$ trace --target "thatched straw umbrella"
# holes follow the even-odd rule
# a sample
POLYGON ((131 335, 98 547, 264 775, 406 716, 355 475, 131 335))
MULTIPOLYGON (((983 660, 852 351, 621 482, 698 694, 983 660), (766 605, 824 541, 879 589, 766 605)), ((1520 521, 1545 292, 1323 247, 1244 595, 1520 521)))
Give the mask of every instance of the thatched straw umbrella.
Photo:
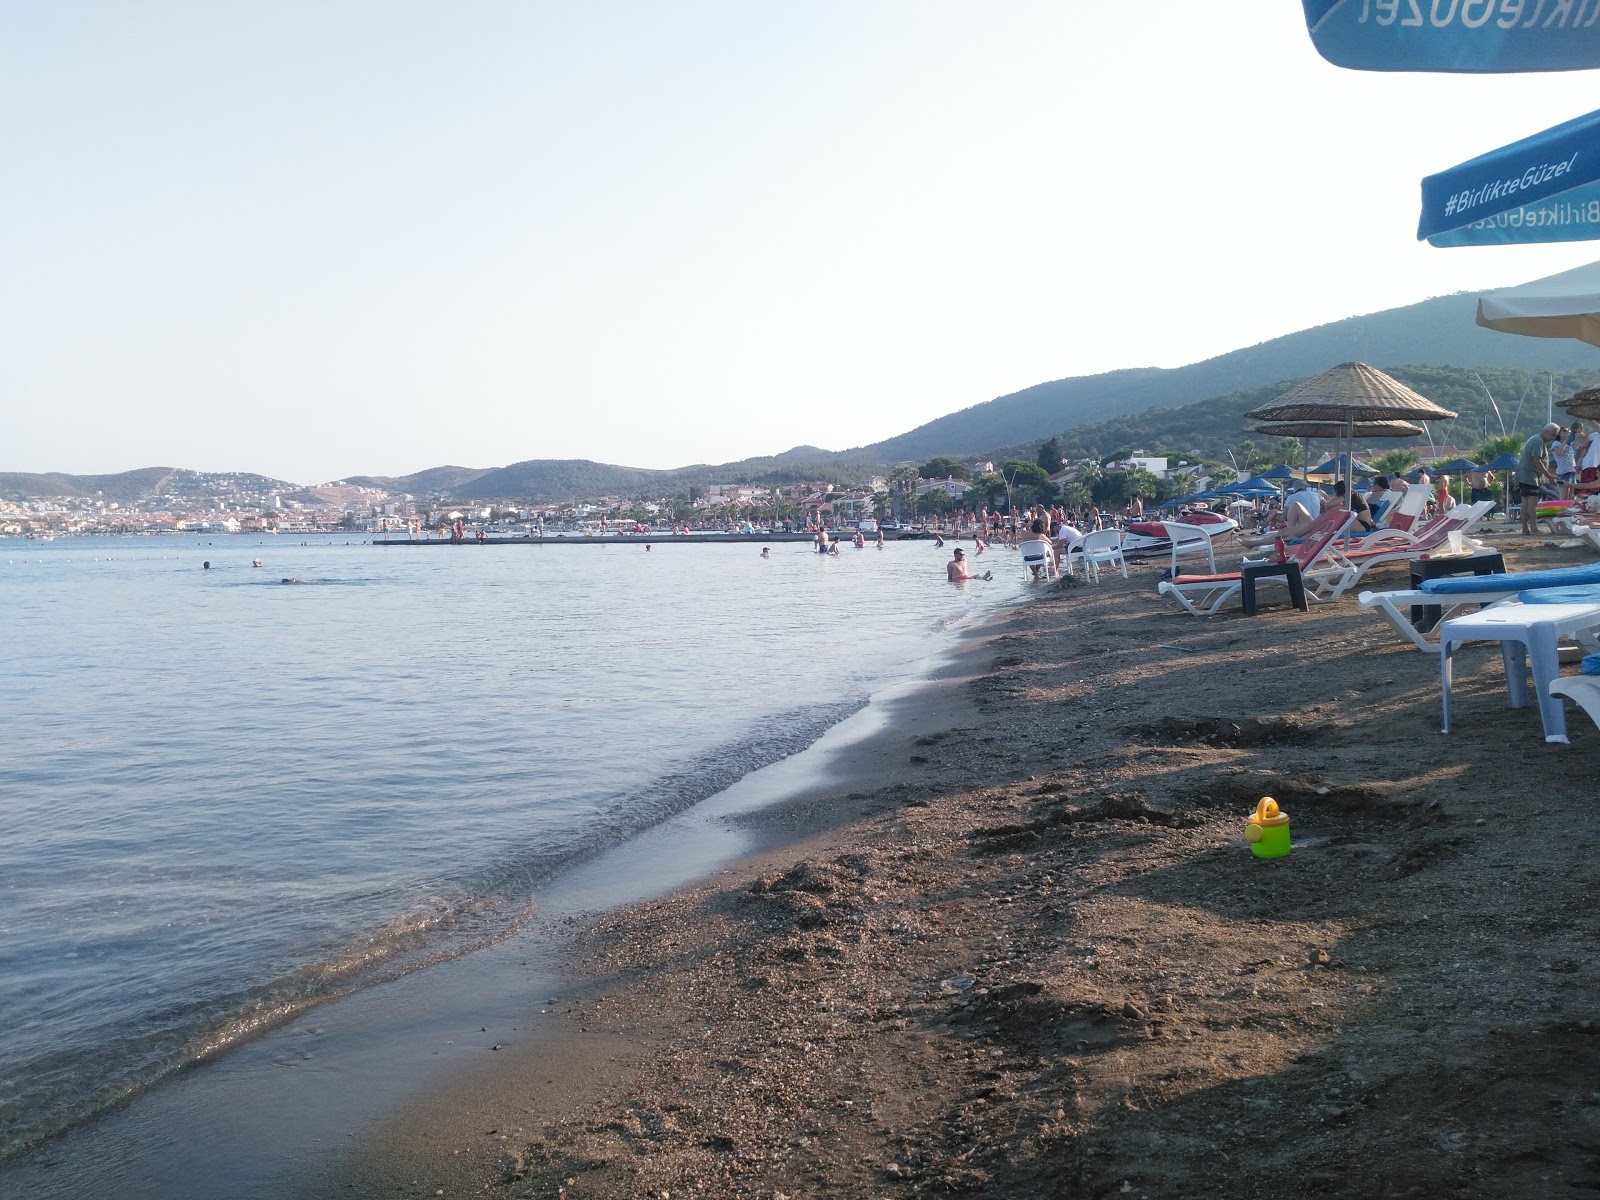
POLYGON ((1452 419, 1458 414, 1436 404, 1386 374, 1360 362, 1346 362, 1302 382, 1270 404, 1245 414, 1247 419, 1273 423, 1306 421, 1329 422, 1342 426, 1342 436, 1352 443, 1357 423, 1373 421, 1420 421, 1452 419))
POLYGON ((1557 406, 1566 410, 1571 417, 1600 423, 1600 387, 1591 387, 1577 391, 1567 400, 1559 402, 1557 406))
MULTIPOLYGON (((1346 435, 1347 425, 1341 422, 1301 420, 1274 422, 1253 427, 1250 432, 1275 436, 1304 438, 1309 443, 1313 439, 1338 439, 1346 435)), ((1425 431, 1421 426, 1408 421, 1394 420, 1390 421, 1356 421, 1350 434, 1354 438, 1385 438, 1422 437, 1425 431)), ((1303 477, 1312 457, 1308 451, 1306 468, 1302 468, 1303 477)))

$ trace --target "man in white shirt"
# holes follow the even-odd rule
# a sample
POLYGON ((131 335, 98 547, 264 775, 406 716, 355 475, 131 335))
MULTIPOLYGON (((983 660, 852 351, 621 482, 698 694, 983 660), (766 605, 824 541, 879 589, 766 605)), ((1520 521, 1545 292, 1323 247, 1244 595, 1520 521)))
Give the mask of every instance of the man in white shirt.
POLYGON ((1284 505, 1286 509, 1293 503, 1299 502, 1313 520, 1320 518, 1323 508, 1323 499, 1320 490, 1311 485, 1307 484, 1299 490, 1291 493, 1285 497, 1284 505))

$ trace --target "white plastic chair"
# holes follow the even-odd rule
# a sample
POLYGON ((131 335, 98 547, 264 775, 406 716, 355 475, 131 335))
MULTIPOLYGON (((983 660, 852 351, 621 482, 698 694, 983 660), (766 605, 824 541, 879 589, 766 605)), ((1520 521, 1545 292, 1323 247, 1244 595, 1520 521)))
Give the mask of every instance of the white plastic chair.
POLYGON ((1021 543, 1022 559, 1023 566, 1028 569, 1030 577, 1046 580, 1060 577, 1053 549, 1047 542, 1034 540, 1021 543), (1038 574, 1033 573, 1035 567, 1039 568, 1038 574))
POLYGON ((1116 528, 1088 533, 1080 543, 1082 560, 1087 578, 1096 583, 1100 580, 1100 564, 1114 564, 1118 566, 1124 579, 1128 578, 1127 566, 1122 551, 1122 532, 1116 528))
POLYGON ((1209 573, 1215 574, 1217 569, 1214 548, 1210 534, 1204 527, 1180 522, 1162 522, 1171 541, 1170 575, 1175 576, 1179 574, 1179 562, 1181 558, 1203 554, 1208 560, 1209 573))

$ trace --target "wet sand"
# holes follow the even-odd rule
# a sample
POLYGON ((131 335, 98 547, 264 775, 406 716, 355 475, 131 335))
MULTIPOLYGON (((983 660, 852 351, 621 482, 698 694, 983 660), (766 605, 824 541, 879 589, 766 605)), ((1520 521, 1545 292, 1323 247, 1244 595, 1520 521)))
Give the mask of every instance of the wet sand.
MULTIPOLYGON (((1544 744, 1536 710, 1507 709, 1498 648, 1472 644, 1458 654, 1452 735, 1439 734, 1438 666, 1349 599, 1302 614, 1284 605, 1196 620, 1155 594, 1156 563, 1097 586, 1050 586, 1034 603, 1001 613, 939 683, 895 705, 889 725, 839 756, 840 771, 788 805, 732 816, 759 834, 759 850, 709 879, 657 900, 563 921, 555 936, 576 983, 564 995, 529 994, 516 1033, 490 1028, 452 1076, 365 1129, 317 1181, 324 1196, 686 1197, 967 1196, 1493 1197, 1586 1194, 1600 1189, 1600 1022, 1595 989, 1596 728, 1569 709, 1570 747, 1544 744), (1290 814, 1296 849, 1287 860, 1254 860, 1241 835, 1247 813, 1267 793, 1290 814)), ((1593 560, 1591 553, 1495 537, 1513 569, 1593 560)), ((1404 567, 1389 567, 1362 585, 1405 587, 1404 567)))

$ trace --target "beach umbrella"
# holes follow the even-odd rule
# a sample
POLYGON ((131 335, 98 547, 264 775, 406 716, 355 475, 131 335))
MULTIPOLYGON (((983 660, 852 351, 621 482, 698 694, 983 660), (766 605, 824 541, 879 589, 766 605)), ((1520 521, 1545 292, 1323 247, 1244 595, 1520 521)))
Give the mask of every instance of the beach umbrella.
POLYGON ((1443 463, 1431 464, 1428 469, 1435 474, 1461 474, 1479 469, 1478 464, 1463 458, 1458 458, 1443 463))
POLYGON ((1481 326, 1524 336, 1576 339, 1600 346, 1600 263, 1592 263, 1527 283, 1485 293, 1479 300, 1476 321, 1481 326))
POLYGON ((1564 408, 1571 417, 1592 421, 1600 421, 1600 387, 1591 387, 1579 391, 1567 400, 1558 402, 1557 407, 1564 408))
POLYGON ((1488 471, 1498 471, 1515 470, 1519 464, 1519 457, 1516 453, 1508 451, 1482 465, 1482 469, 1488 471))
POLYGON ((1247 491, 1278 492, 1271 479, 1258 475, 1226 485, 1217 489, 1220 493, 1235 494, 1240 494, 1247 491))
POLYGON ((1424 178, 1417 237, 1439 245, 1590 240, 1600 237, 1600 224, 1588 218, 1587 203, 1597 195, 1592 186, 1600 182, 1600 110, 1573 119, 1424 178), (1464 231, 1453 238, 1440 238, 1451 230, 1464 231))
MULTIPOLYGON (((1257 478, 1268 480, 1291 480, 1295 478, 1293 469, 1286 464, 1279 464, 1259 474, 1257 478)), ((1300 436, 1287 434, 1283 436, 1300 436)))
POLYGON ((1340 453, 1307 473, 1308 478, 1325 477, 1329 478, 1348 477, 1355 475, 1372 476, 1379 474, 1377 470, 1350 454, 1340 453))
POLYGON ((1582 4, 1570 21, 1552 5, 1541 23, 1537 5, 1516 1, 1506 6, 1491 0, 1403 0, 1373 5, 1370 0, 1302 0, 1307 29, 1318 53, 1330 63, 1355 70, 1472 73, 1498 73, 1578 70, 1600 67, 1600 31, 1591 15, 1585 24, 1582 4))
POLYGON ((1274 430, 1282 423, 1310 421, 1338 424, 1347 432, 1353 423, 1380 421, 1423 421, 1455 418, 1458 414, 1439 406, 1397 380, 1362 362, 1346 362, 1302 382, 1269 404, 1245 414, 1246 419, 1272 423, 1274 430))
MULTIPOLYGON (((1311 438, 1332 438, 1345 436, 1348 427, 1345 422, 1325 421, 1276 421, 1253 427, 1252 432, 1311 438)), ((1353 425, 1353 436, 1358 438, 1421 437, 1425 432, 1422 426, 1408 421, 1395 420, 1391 421, 1356 421, 1353 425)), ((1287 475, 1279 476, 1269 472, 1263 472, 1263 478, 1294 478, 1293 472, 1287 467, 1273 469, 1287 471, 1287 475)))
POLYGON ((1272 423, 1311 421, 1343 424, 1347 450, 1353 447, 1357 423, 1373 421, 1419 421, 1455 418, 1457 413, 1439 406, 1388 375, 1362 362, 1345 362, 1299 384, 1269 404, 1245 414, 1246 419, 1272 423))

